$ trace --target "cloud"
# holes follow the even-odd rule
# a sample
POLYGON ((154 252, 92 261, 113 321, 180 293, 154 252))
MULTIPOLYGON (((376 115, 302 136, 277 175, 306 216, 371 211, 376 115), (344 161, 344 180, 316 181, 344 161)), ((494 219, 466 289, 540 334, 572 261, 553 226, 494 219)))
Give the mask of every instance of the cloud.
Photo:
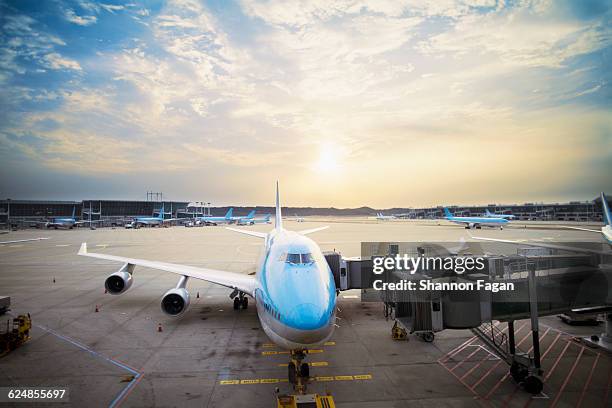
POLYGON ((80 65, 77 61, 64 57, 57 53, 51 53, 44 56, 45 64, 48 68, 55 69, 61 69, 80 70, 82 69, 80 65))
POLYGON ((81 16, 77 15, 73 9, 67 9, 64 15, 66 20, 72 23, 82 26, 88 26, 96 23, 97 17, 93 15, 89 15, 81 16))

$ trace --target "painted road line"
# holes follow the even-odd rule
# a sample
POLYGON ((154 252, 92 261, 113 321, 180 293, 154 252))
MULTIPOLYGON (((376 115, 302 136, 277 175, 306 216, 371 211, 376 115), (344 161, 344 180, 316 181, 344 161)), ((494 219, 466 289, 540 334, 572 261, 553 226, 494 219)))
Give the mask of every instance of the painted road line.
POLYGON ((336 344, 336 342, 334 341, 328 341, 330 342, 326 342, 325 341, 324 346, 335 346, 336 344))
POLYGON ((59 247, 68 247, 72 244, 57 244, 54 246, 59 247))

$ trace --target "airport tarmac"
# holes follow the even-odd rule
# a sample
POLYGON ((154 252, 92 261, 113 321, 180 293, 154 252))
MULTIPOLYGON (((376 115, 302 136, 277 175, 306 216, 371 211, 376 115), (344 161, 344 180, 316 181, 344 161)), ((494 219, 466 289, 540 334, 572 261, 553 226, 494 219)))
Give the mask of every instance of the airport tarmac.
MULTIPOLYGON (((65 386, 70 388, 70 406, 181 407, 273 407, 276 387, 282 392, 291 391, 286 379, 287 354, 273 346, 260 327, 253 304, 247 310, 233 311, 228 289, 196 280, 188 281, 193 303, 186 314, 175 320, 160 311, 160 297, 178 281, 174 274, 136 267, 132 289, 120 296, 104 294, 104 279, 122 265, 76 256, 81 242, 87 242, 90 251, 251 273, 259 254, 261 241, 217 227, 186 228, 185 227, 122 229, 26 230, 3 235, 1 241, 47 236, 50 240, 0 246, 0 295, 11 296, 13 313, 31 313, 34 325, 31 342, 0 359, 0 386, 65 386)), ((549 350, 543 366, 550 374, 541 397, 532 398, 506 377, 507 367, 484 349, 468 330, 438 332, 434 343, 425 343, 413 335, 408 342, 393 342, 390 333, 393 322, 385 320, 381 304, 360 302, 358 290, 339 294, 339 326, 330 342, 308 356, 313 378, 308 391, 333 394, 338 407, 539 406, 609 406, 612 373, 610 356, 584 347, 573 341, 571 337, 602 332, 602 327, 574 327, 563 324, 554 316, 540 319, 542 333, 547 332, 543 350, 549 350)), ((559 229, 549 224, 521 222, 503 230, 485 229, 472 231, 441 221, 385 221, 308 218, 303 222, 286 221, 286 229, 302 230, 330 223, 331 228, 310 236, 325 250, 337 249, 345 256, 359 256, 361 241, 456 241, 469 234, 506 239, 537 239, 545 241, 591 242, 599 238, 588 232, 559 229)), ((527 350, 530 342, 525 330, 517 332, 517 341, 524 338, 527 350)), ((270 224, 242 228, 268 232, 270 224)), ((525 329, 526 321, 515 323, 525 329)))

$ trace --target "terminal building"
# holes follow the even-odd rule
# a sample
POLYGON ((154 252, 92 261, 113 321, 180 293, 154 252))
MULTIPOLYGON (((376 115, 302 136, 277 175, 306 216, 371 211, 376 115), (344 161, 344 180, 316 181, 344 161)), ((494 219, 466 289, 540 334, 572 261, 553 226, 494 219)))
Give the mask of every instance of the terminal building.
MULTIPOLYGON (((449 210, 456 216, 482 216, 486 210, 494 214, 510 214, 514 215, 516 220, 551 221, 602 222, 602 210, 601 199, 599 196, 590 201, 548 204, 544 203, 535 203, 513 204, 504 205, 500 204, 490 204, 483 206, 448 206, 449 210)), ((421 208, 410 209, 405 213, 401 214, 402 218, 426 219, 429 218, 444 218, 444 206, 421 208)))

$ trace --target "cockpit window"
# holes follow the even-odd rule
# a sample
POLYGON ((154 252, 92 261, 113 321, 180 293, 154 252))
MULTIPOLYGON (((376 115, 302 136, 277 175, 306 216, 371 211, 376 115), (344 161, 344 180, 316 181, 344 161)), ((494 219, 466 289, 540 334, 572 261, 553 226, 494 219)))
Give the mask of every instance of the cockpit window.
POLYGON ((280 256, 279 261, 288 263, 296 265, 301 264, 309 264, 315 262, 315 259, 311 253, 305 253, 301 254, 297 253, 284 253, 280 256))

